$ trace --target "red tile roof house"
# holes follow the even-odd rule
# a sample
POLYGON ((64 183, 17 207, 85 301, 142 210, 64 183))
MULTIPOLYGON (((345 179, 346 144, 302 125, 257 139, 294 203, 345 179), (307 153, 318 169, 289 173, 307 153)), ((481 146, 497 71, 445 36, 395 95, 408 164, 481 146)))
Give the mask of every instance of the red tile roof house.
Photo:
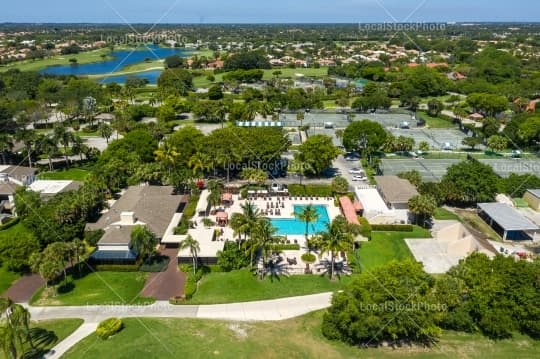
POLYGON ((218 60, 211 62, 207 64, 207 68, 212 69, 222 69, 224 66, 224 61, 218 60))
POLYGON ((484 116, 478 113, 474 113, 470 115, 469 114, 469 119, 472 120, 476 121, 480 121, 484 119, 484 116))

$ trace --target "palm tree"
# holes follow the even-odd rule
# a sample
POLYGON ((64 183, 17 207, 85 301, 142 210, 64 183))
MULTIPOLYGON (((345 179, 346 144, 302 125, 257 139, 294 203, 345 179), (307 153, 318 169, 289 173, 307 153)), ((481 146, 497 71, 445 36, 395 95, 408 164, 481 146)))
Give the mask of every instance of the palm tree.
POLYGON ((168 170, 168 174, 170 178, 173 169, 177 163, 179 158, 179 154, 174 146, 170 145, 169 142, 165 142, 154 152, 157 161, 162 163, 168 170))
POLYGON ((221 202, 221 196, 223 191, 224 185, 223 187, 223 182, 219 180, 209 180, 207 186, 210 192, 210 194, 208 198, 209 203, 214 207, 218 206, 221 202))
POLYGON ((28 342, 33 349, 34 346, 31 339, 29 326, 30 322, 30 314, 28 310, 21 305, 14 303, 10 298, 0 298, 0 317, 3 318, 3 324, 0 328, 0 339, 5 356, 13 359, 17 359, 19 356, 16 349, 22 347, 23 342, 28 342))
POLYGON ((188 162, 188 166, 191 170, 194 177, 199 177, 208 169, 211 162, 210 157, 206 154, 199 151, 189 158, 188 162))
POLYGON ((108 124, 104 122, 101 122, 98 127, 98 131, 101 137, 106 139, 107 144, 108 144, 109 140, 113 133, 113 131, 112 127, 108 124))
POLYGON ((72 151, 74 154, 78 154, 80 157, 81 163, 83 160, 83 154, 85 151, 87 146, 84 144, 84 140, 79 136, 78 135, 74 135, 72 139, 72 151))
MULTIPOLYGON (((255 244, 254 247, 261 250, 262 257, 263 263, 263 267, 265 267, 267 262, 267 247, 277 241, 275 234, 277 230, 272 224, 268 218, 261 218, 257 220, 253 228, 252 236, 252 240, 255 244)), ((253 261, 253 256, 251 259, 251 264, 253 261)))
POLYGON ((197 268, 197 263, 198 253, 200 250, 199 242, 196 240, 190 235, 188 235, 184 240, 180 242, 179 246, 179 250, 188 249, 192 257, 193 263, 193 269, 195 275, 197 268))
POLYGON ((31 159, 32 147, 34 144, 36 139, 35 132, 32 130, 24 128, 20 128, 18 129, 17 129, 14 136, 15 140, 23 143, 25 147, 27 153, 27 157, 28 163, 30 168, 32 168, 32 163, 31 159))
MULTIPOLYGON (((235 235, 240 234, 244 234, 246 239, 250 236, 255 225, 258 220, 262 218, 262 214, 259 210, 254 203, 249 201, 241 205, 242 213, 234 213, 232 214, 230 223, 231 227, 234 231, 235 235)), ((240 240, 239 245, 240 247, 240 240)))
POLYGON ((56 154, 58 152, 58 148, 57 143, 53 138, 49 136, 44 136, 40 141, 40 151, 45 154, 47 155, 47 157, 49 164, 49 170, 53 172, 53 164, 52 159, 56 154))
POLYGON ((64 152, 64 156, 66 164, 66 167, 69 167, 69 165, 68 148, 73 139, 73 137, 72 133, 68 131, 66 127, 61 124, 59 124, 54 127, 53 134, 53 136, 56 141, 63 146, 64 152))
POLYGON ((157 241, 155 234, 150 231, 146 226, 141 225, 137 225, 132 228, 131 234, 131 246, 135 251, 138 255, 141 260, 145 259, 153 253, 156 247, 157 241))
POLYGON ((297 219, 305 223, 305 236, 306 242, 308 249, 309 253, 309 244, 308 240, 309 234, 309 224, 317 222, 320 216, 318 212, 316 207, 310 204, 303 208, 301 212, 295 212, 294 214, 297 219))
POLYGON ((6 152, 10 152, 13 149, 14 145, 11 136, 5 133, 1 133, 3 134, 0 134, 0 149, 2 160, 2 164, 6 165, 6 152))
POLYGON ((346 219, 342 216, 338 216, 330 223, 326 224, 326 231, 322 232, 318 234, 317 245, 321 252, 320 257, 326 253, 329 253, 331 257, 330 264, 330 279, 335 280, 334 270, 335 264, 335 258, 338 252, 348 250, 352 248, 354 240, 353 235, 348 226, 346 219))

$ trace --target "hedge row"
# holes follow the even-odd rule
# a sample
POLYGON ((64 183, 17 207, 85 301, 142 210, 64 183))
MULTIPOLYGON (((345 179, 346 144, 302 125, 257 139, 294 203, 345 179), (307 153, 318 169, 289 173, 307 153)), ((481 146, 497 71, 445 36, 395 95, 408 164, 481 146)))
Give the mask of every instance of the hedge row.
POLYGON ((391 225, 393 224, 372 224, 371 227, 373 231, 382 231, 403 232, 412 232, 414 229, 413 225, 407 224, 391 225))
POLYGON ((277 244, 273 245, 268 245, 267 244, 266 249, 273 250, 281 251, 282 250, 300 250, 300 245, 298 244, 277 244))
POLYGON ((19 223, 20 219, 20 217, 14 217, 4 224, 0 225, 0 231, 5 230, 6 230, 11 227, 14 226, 19 223))
POLYGON ((191 219, 195 214, 199 198, 199 195, 192 195, 189 200, 185 208, 184 207, 183 215, 178 225, 174 230, 174 235, 184 235, 188 233, 189 227, 189 223, 191 219))
POLYGON ((289 184, 288 189, 290 196, 300 196, 323 197, 332 197, 333 193, 332 191, 332 187, 328 185, 311 185, 289 184))
POLYGON ((184 295, 186 300, 191 299, 197 290, 198 283, 206 273, 209 270, 202 268, 198 268, 194 274, 191 266, 186 265, 181 267, 182 271, 186 273, 187 277, 186 283, 184 289, 184 295))
POLYGON ((118 318, 109 318, 99 323, 99 324, 96 330, 96 334, 102 339, 105 340, 117 333, 123 328, 123 322, 118 318))
POLYGON ((139 271, 140 266, 136 264, 120 264, 116 265, 110 264, 102 264, 100 265, 95 265, 94 268, 97 271, 101 271, 122 272, 135 272, 139 271))

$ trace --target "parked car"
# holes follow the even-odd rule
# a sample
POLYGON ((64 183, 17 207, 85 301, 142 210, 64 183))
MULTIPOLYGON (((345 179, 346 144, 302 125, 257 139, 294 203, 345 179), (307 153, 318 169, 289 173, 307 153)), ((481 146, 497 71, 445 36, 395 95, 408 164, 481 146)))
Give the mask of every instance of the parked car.
POLYGON ((363 170, 359 168, 353 168, 349 170, 349 173, 355 175, 360 175, 365 174, 363 170))
POLYGON ((358 153, 354 152, 347 152, 344 156, 345 160, 350 161, 356 161, 360 159, 360 155, 358 153))
POLYGON ((364 175, 354 175, 356 176, 352 176, 352 181, 366 181, 368 178, 364 175))

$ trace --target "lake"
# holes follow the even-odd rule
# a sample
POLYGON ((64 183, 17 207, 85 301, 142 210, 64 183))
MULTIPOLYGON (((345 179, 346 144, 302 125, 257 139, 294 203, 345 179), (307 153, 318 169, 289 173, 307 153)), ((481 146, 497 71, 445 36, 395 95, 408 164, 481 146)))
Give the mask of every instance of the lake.
MULTIPOLYGON (((122 50, 114 51, 110 54, 115 58, 99 62, 84 64, 73 65, 51 66, 39 71, 42 73, 57 75, 74 75, 78 76, 91 75, 105 75, 120 71, 127 66, 144 62, 147 59, 156 60, 165 58, 172 55, 178 55, 184 57, 189 53, 190 50, 174 48, 162 48, 156 45, 150 45, 147 47, 142 47, 136 51, 128 50, 122 50)), ((149 71, 141 74, 148 77, 151 83, 155 83, 159 75, 160 71, 149 71), (156 72, 159 74, 154 76, 156 72)), ((115 82, 123 82, 127 76, 118 76, 124 80, 115 82)))

